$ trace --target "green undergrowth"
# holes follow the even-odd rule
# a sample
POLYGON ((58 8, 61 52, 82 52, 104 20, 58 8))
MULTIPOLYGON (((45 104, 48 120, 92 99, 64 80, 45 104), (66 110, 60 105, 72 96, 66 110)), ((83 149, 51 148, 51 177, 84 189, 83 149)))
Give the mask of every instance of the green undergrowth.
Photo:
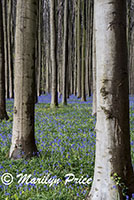
MULTIPOLYGON (((92 112, 91 103, 80 103, 76 101, 74 104, 69 104, 66 106, 59 105, 59 107, 54 109, 50 108, 50 104, 38 103, 35 110, 35 134, 37 147, 40 155, 39 157, 34 157, 30 160, 19 160, 17 161, 9 160, 8 155, 11 139, 13 116, 13 101, 7 101, 7 109, 9 117, 9 121, 4 121, 0 123, 0 174, 1 178, 4 173, 10 173, 13 177, 13 182, 8 186, 3 184, 0 179, 0 199, 3 200, 71 200, 84 200, 89 193, 93 176, 94 165, 95 147, 95 119, 91 114, 92 112), (34 178, 42 178, 47 175, 51 181, 61 179, 53 184, 47 183, 41 184, 27 183, 18 183, 19 179, 17 175, 21 174, 26 175, 30 175, 29 181, 34 178), (69 174, 73 174, 73 178, 77 178, 77 182, 73 180, 65 184, 65 176, 69 174), (90 180, 90 184, 83 184, 82 181, 84 178, 88 178, 84 180, 90 180)), ((132 160, 134 165, 134 111, 132 107, 130 110, 131 146, 132 160)))
POLYGON ((37 147, 40 154, 39 158, 35 157, 30 160, 21 160, 15 161, 7 159, 10 146, 12 129, 13 115, 13 102, 9 101, 7 103, 7 109, 9 117, 10 117, 8 121, 3 121, 0 125, 0 141, 1 145, 0 150, 0 177, 5 173, 10 173, 14 177, 13 182, 10 186, 3 185, 0 179, 0 195, 2 200, 63 200, 84 199, 90 190, 91 183, 91 179, 93 176, 95 144, 95 135, 94 128, 95 120, 91 113, 91 104, 70 104, 66 106, 59 105, 59 107, 54 109, 50 109, 50 104, 43 104, 45 103, 36 104, 35 121, 35 134, 37 147), (17 175, 21 173, 31 175, 30 181, 33 178, 43 178, 44 176, 48 176, 54 180, 60 179, 59 183, 53 184, 28 184, 24 183, 22 184, 18 183, 19 179, 17 175), (65 185, 65 175, 72 174, 69 179, 77 178, 77 183, 73 180, 65 185), (87 185, 80 182, 85 178, 90 181, 87 185))

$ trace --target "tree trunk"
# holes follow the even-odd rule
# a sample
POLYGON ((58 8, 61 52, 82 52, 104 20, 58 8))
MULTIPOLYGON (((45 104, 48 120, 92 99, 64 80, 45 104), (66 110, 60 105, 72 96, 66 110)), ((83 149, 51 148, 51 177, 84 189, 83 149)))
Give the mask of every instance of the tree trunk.
POLYGON ((129 41, 128 40, 129 48, 129 83, 130 91, 130 95, 134 95, 134 0, 131 0, 129 4, 129 9, 128 7, 129 11, 129 30, 128 34, 129 38, 128 37, 129 41))
POLYGON ((66 93, 67 85, 66 87, 67 81, 67 73, 68 57, 68 0, 65 0, 64 11, 64 34, 63 49, 63 69, 62 71, 63 75, 62 73, 63 81, 62 100, 62 104, 65 105, 67 104, 67 98, 66 93))
POLYGON ((2 3, 0 0, 0 121, 4 119, 7 120, 8 118, 6 111, 6 107, 5 94, 5 73, 4 58, 4 39, 3 24, 2 9, 2 3))
POLYGON ((93 22, 94 8, 94 4, 93 0, 90 0, 90 12, 89 10, 90 14, 90 46, 89 59, 90 57, 89 64, 89 86, 90 90, 89 94, 90 96, 93 92, 93 22))
POLYGON ((78 5, 77 20, 77 97, 80 98, 81 96, 81 61, 80 50, 81 36, 80 38, 81 31, 80 16, 80 0, 78 0, 78 5))
POLYGON ((15 53, 15 91, 14 110, 13 127, 12 138, 12 142, 9 157, 15 159, 24 158, 28 158, 34 155, 36 155, 37 151, 34 134, 34 108, 35 86, 35 33, 36 33, 35 29, 37 13, 37 4, 36 0, 18 0, 17 3, 16 34, 15 53))
MULTIPOLYGON (((93 6, 93 0, 90 0, 89 13, 89 15, 88 13, 90 19, 89 34, 89 74, 88 72, 89 78, 88 78, 89 80, 89 87, 88 92, 90 97, 93 92, 93 9, 94 11, 93 6)), ((87 21, 88 23, 88 20, 87 21)))
POLYGON ((125 200, 126 198, 123 194, 122 190, 128 187, 127 193, 131 198, 131 194, 134 193, 134 176, 132 167, 131 163, 130 146, 129 117, 129 103, 128 80, 127 57, 126 27, 126 0, 113 0, 112 2, 109 0, 105 0, 105 2, 102 0, 95 0, 95 12, 96 46, 96 51, 97 83, 97 113, 96 136, 96 152, 95 165, 94 178, 92 188, 89 195, 88 200, 125 200), (118 183, 117 188, 113 187, 118 183))
POLYGON ((8 39, 7 34, 7 0, 4 0, 3 3, 3 20, 4 36, 4 47, 5 63, 5 86, 6 94, 6 98, 9 98, 9 74, 8 59, 8 42, 7 37, 8 39))
POLYGON ((93 31, 93 71, 92 69, 93 77, 93 104, 92 111, 92 115, 96 116, 97 108, 97 101, 96 86, 96 31, 94 26, 93 31))
POLYGON ((51 107, 54 108, 52 107, 56 107, 58 106, 58 102, 57 85, 57 66, 56 49, 56 27, 55 10, 55 0, 50 0, 50 25, 51 41, 51 54, 52 70, 52 88, 51 95, 52 93, 51 102, 51 107))
POLYGON ((50 88, 49 84, 50 86, 49 81, 49 64, 50 64, 49 59, 49 55, 48 51, 49 51, 47 48, 46 53, 46 92, 49 93, 50 92, 49 88, 50 88))
POLYGON ((41 74, 42 64, 41 60, 42 54, 41 44, 42 36, 41 31, 42 19, 41 21, 42 17, 42 4, 41 0, 39 1, 38 2, 38 35, 37 33, 38 37, 37 39, 38 41, 38 46, 37 44, 38 48, 37 51, 38 59, 37 59, 38 61, 37 66, 38 70, 36 71, 38 71, 37 75, 38 73, 37 78, 37 96, 40 96, 41 94, 41 74))
POLYGON ((73 54, 73 37, 72 33, 73 35, 72 30, 72 13, 73 15, 72 11, 72 7, 70 3, 69 8, 70 12, 68 14, 68 20, 67 18, 68 22, 68 35, 69 33, 68 42, 68 75, 67 79, 68 89, 68 99, 70 94, 71 96, 73 89, 73 85, 72 81, 73 77, 72 73, 73 67, 73 58, 72 60, 73 54))
MULTIPOLYGON (((46 80, 45 76, 46 72, 46 56, 44 54, 44 48, 42 45, 42 56, 41 60, 42 64, 42 74, 41 72, 42 76, 41 80, 42 82, 41 81, 42 94, 45 94, 46 90, 45 92, 46 84, 46 80)), ((43 33, 44 35, 44 32, 43 33)))
POLYGON ((74 92, 73 92, 76 97, 77 91, 77 0, 75 3, 75 25, 74 29, 75 29, 74 33, 75 43, 75 57, 74 60, 75 58, 74 63, 74 92))
POLYGON ((85 86, 85 54, 86 42, 85 44, 86 40, 86 33, 85 18, 85 3, 83 0, 82 5, 82 11, 83 25, 83 32, 82 47, 82 79, 81 83, 82 83, 81 89, 82 87, 81 92, 81 101, 86 101, 85 86))
POLYGON ((11 28, 12 13, 12 0, 8 0, 8 10, 7 19, 8 17, 7 22, 7 34, 8 38, 7 36, 8 46, 8 60, 9 76, 9 96, 10 98, 14 98, 14 94, 13 79, 13 67, 12 52, 12 47, 11 40, 11 36, 12 30, 11 32, 12 26, 11 28))
POLYGON ((86 85, 85 84, 86 88, 86 95, 90 96, 91 94, 91 92, 89 82, 89 74, 90 60, 91 56, 90 58, 90 49, 91 45, 89 44, 91 44, 90 37, 90 28, 91 20, 90 13, 91 1, 88 2, 90 3, 86 5, 86 53, 85 57, 86 55, 85 62, 86 67, 85 69, 86 81, 85 79, 86 85))

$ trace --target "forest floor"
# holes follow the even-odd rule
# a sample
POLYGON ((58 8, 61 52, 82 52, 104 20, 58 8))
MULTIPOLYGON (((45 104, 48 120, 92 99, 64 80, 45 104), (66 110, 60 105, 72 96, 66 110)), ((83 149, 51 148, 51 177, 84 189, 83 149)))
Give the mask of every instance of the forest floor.
MULTIPOLYGON (((0 177, 5 173, 10 173, 13 177, 13 182, 9 185, 5 185, 0 181, 0 199, 5 200, 71 200, 81 200, 86 197, 90 189, 91 181, 87 184, 83 184, 82 181, 85 177, 89 180, 93 177, 95 146, 95 133, 94 129, 95 125, 95 119, 92 115, 92 99, 88 97, 86 102, 82 102, 73 95, 68 100, 68 105, 63 107, 60 103, 58 108, 52 109, 50 107, 50 95, 39 96, 39 103, 35 107, 35 134, 37 146, 41 156, 32 158, 31 160, 21 160, 15 161, 7 159, 10 146, 11 140, 13 116, 13 100, 7 100, 7 110, 10 117, 8 121, 4 121, 0 123, 0 177), (20 182, 16 175, 22 174, 32 175, 30 179, 35 178, 49 177, 45 184, 38 184, 30 183, 28 184, 20 182), (74 178, 78 178, 76 183, 74 180, 74 178), (69 180, 71 181, 67 183, 67 176, 69 180), (59 182, 55 181, 59 179, 59 182), (72 174, 69 178, 70 173, 72 174)), ((133 97, 130 100, 130 113, 131 141, 133 165, 134 165, 134 108, 133 97)), ((60 98, 58 102, 62 102, 60 98)))

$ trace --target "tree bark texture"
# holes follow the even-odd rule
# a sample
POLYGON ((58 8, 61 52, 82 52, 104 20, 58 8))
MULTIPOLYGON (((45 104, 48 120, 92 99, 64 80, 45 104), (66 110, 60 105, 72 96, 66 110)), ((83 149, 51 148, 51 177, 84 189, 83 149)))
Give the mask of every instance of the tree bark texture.
POLYGON ((125 187, 129 187, 127 193, 131 198, 131 195, 134 191, 134 176, 132 167, 131 163, 130 148, 129 119, 129 102, 128 79, 127 56, 126 27, 126 0, 113 0, 112 2, 109 0, 95 0, 95 12, 96 46, 96 56, 97 78, 97 113, 96 136, 96 152, 95 165, 94 178, 91 190, 87 200, 126 200, 126 197, 122 194, 123 187, 121 183, 124 183, 125 187), (119 185, 114 187, 116 185, 115 178, 115 174, 120 178, 119 185))
POLYGON ((56 107, 58 106, 58 102, 57 85, 57 66, 56 49, 56 27, 55 10, 55 2, 56 4, 55 0, 50 0, 50 26, 51 42, 51 55, 52 71, 52 87, 51 96, 52 94, 51 99, 51 107, 56 107))
POLYGON ((4 37, 3 24, 2 9, 2 3, 0 0, 0 121, 4 119, 7 120, 8 118, 6 110, 5 92, 5 72, 4 57, 4 37))
POLYGON ((29 158, 37 153, 37 150, 35 142, 34 129, 34 117, 35 83, 35 38, 36 32, 35 27, 36 29, 37 7, 37 0, 17 0, 17 5, 16 31, 15 55, 15 91, 14 108, 13 125, 12 140, 9 157, 14 159, 25 158, 29 158))
POLYGON ((62 104, 66 105, 67 103, 67 98, 66 94, 67 84, 66 86, 67 82, 67 75, 68 59, 68 0, 65 0, 64 15, 64 34, 63 49, 63 67, 62 74, 63 80, 62 84, 63 82, 62 99, 62 104))

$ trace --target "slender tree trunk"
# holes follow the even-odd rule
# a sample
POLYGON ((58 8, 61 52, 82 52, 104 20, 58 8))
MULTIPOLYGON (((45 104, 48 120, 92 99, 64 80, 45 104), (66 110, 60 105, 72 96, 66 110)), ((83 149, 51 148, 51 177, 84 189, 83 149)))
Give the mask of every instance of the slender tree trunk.
POLYGON ((41 94, 41 71, 42 67, 41 58, 42 57, 41 44, 42 37, 41 34, 41 28, 42 22, 41 24, 42 20, 41 21, 42 13, 42 4, 41 0, 39 0, 38 3, 38 48, 37 53, 38 51, 37 55, 38 53, 38 62, 37 66, 38 70, 37 81, 37 96, 40 96, 41 94))
POLYGON ((35 36, 36 32, 35 27, 36 27, 37 9, 37 0, 18 0, 17 2, 16 33, 15 56, 15 91, 14 110, 13 127, 12 140, 9 157, 15 159, 24 158, 28 158, 36 154, 37 150, 35 142, 34 131, 34 108, 35 86, 35 36))
POLYGON ((94 4, 93 0, 90 0, 90 9, 89 13, 90 17, 90 36, 89 34, 90 39, 89 40, 90 42, 89 46, 90 44, 89 58, 90 58, 89 63, 89 95, 90 97, 93 92, 93 75, 92 77, 93 73, 93 20, 94 8, 94 4))
POLYGON ((90 13, 89 15, 90 11, 89 12, 91 4, 90 2, 89 0, 89 2, 86 6, 86 48, 85 67, 86 65, 85 70, 85 77, 86 75, 85 79, 86 77, 85 83, 86 91, 86 95, 90 96, 89 94, 90 90, 89 87, 90 89, 89 82, 89 62, 90 56, 89 58, 90 53, 89 55, 90 49, 90 41, 91 43, 90 39, 89 34, 90 36, 90 22, 91 24, 90 13))
POLYGON ((38 39, 37 35, 38 35, 36 31, 35 47, 35 98, 34 96, 35 100, 35 105, 38 101, 38 93, 37 89, 38 79, 38 39))
POLYGON ((77 97, 80 98, 81 96, 81 63, 80 48, 81 38, 80 36, 81 32, 80 17, 80 0, 78 0, 78 5, 77 20, 77 97))
POLYGON ((3 19, 4 35, 4 47, 5 63, 5 84, 6 94, 6 98, 9 98, 9 74, 8 59, 8 42, 7 37, 8 39, 7 34, 7 0, 3 0, 3 19))
POLYGON ((130 95, 134 95, 134 0, 130 0, 129 6, 128 10, 129 8, 129 34, 128 32, 129 40, 128 42, 129 46, 129 83, 130 91, 130 95))
POLYGON ((102 1, 95 0, 95 18, 96 40, 96 49, 97 83, 97 113, 96 136, 96 154, 95 163, 94 178, 92 188, 89 195, 88 200, 126 200, 126 197, 122 194, 123 187, 128 187, 128 195, 131 200, 131 194, 134 193, 134 176, 132 167, 131 163, 130 146, 129 119, 129 103, 128 80, 127 57, 126 27, 126 0, 113 0, 112 2, 109 0, 102 1), (118 181, 117 189, 114 187, 118 181), (117 173, 117 179, 115 178, 117 173))
POLYGON ((82 5, 82 11, 83 25, 83 32, 82 47, 82 79, 81 83, 82 83, 81 89, 82 87, 81 94, 81 101, 86 101, 85 84, 85 77, 86 79, 85 74, 85 52, 86 48, 85 50, 86 46, 86 42, 85 44, 86 40, 86 33, 85 18, 85 3, 83 0, 82 5))
POLYGON ((46 56, 44 56, 44 49, 42 46, 42 56, 41 60, 42 64, 42 74, 41 72, 42 75, 41 82, 42 80, 41 85, 42 89, 42 93, 45 94, 46 90, 45 92, 46 85, 46 81, 45 76, 46 78, 45 74, 46 76, 46 56))
POLYGON ((50 25, 51 41, 51 54, 52 70, 52 88, 51 95, 52 93, 51 102, 51 107, 56 107, 58 106, 58 102, 57 85, 57 66, 56 49, 56 29, 55 8, 55 0, 50 0, 50 25))
POLYGON ((7 28, 8 44, 8 59, 9 75, 9 94, 10 98, 13 98, 14 96, 13 79, 13 67, 12 52, 12 46, 11 39, 12 35, 11 37, 12 30, 11 32, 12 28, 11 26, 12 10, 12 0, 8 0, 8 11, 7 18, 8 16, 7 23, 7 28))
POLYGON ((87 41, 86 39, 87 48, 86 52, 87 52, 86 56, 87 68, 86 66, 87 70, 86 74, 87 86, 87 95, 90 96, 91 96, 91 95, 93 91, 92 86, 93 82, 92 84, 93 81, 92 78, 93 80, 92 75, 92 63, 93 65, 92 60, 93 59, 92 56, 93 56, 92 51, 93 49, 92 48, 93 44, 92 46, 93 42, 93 4, 92 0, 90 0, 90 2, 88 6, 87 7, 87 21, 86 19, 87 25, 87 41), (89 24, 91 25, 88 25, 89 24))
POLYGON ((49 87, 50 89, 49 84, 50 86, 49 81, 49 62, 50 64, 49 59, 49 51, 47 46, 46 53, 46 92, 49 93, 50 92, 49 87))
POLYGON ((73 53, 73 38, 72 33, 73 35, 72 30, 72 8, 70 4, 69 8, 70 12, 68 14, 68 31, 69 35, 68 40, 68 79, 67 77, 68 83, 68 98, 72 93, 72 81, 73 75, 72 77, 73 63, 73 59, 72 61, 73 53))
POLYGON ((67 97, 66 95, 67 91, 66 93, 67 85, 66 87, 67 81, 67 74, 68 58, 68 0, 65 0, 64 11, 64 34, 63 49, 63 69, 62 71, 63 75, 62 73, 63 80, 63 84, 62 99, 62 104, 65 105, 67 104, 67 97))
POLYGON ((4 119, 7 120, 8 118, 8 116, 6 110, 5 92, 5 73, 4 58, 4 39, 3 24, 2 9, 2 3, 0 0, 0 121, 4 119))
POLYGON ((75 57, 74 60, 75 58, 74 63, 74 92, 73 92, 76 97, 77 91, 77 0, 75 3, 75 29, 74 33, 75 43, 75 57))

